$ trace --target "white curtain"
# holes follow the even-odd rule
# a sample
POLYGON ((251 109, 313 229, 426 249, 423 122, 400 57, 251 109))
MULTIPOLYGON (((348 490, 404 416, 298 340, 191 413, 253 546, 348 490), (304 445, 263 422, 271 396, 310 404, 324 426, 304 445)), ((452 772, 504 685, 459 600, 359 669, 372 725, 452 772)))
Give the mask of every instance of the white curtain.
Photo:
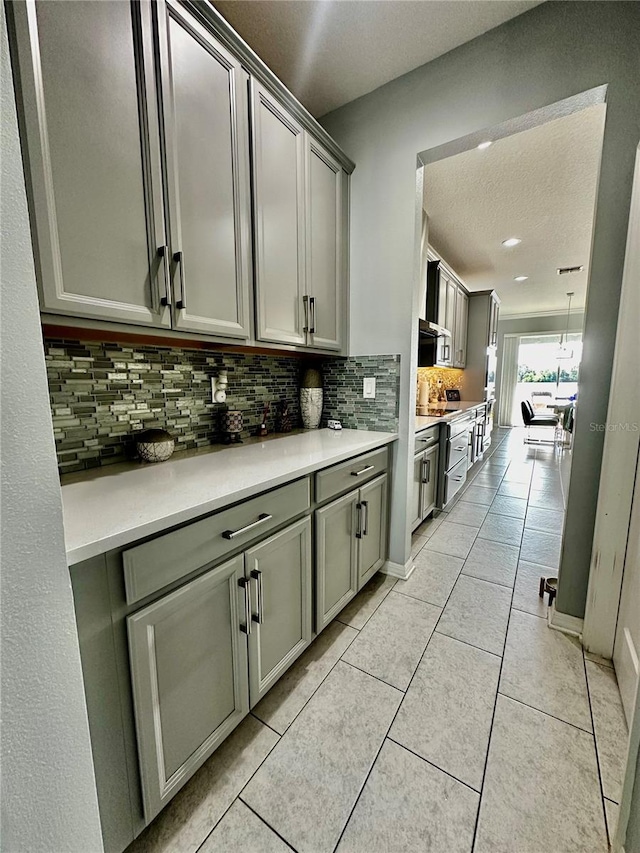
POLYGON ((512 422, 512 413, 517 382, 518 356, 520 338, 516 335, 505 335, 503 341, 501 379, 500 383, 498 421, 499 426, 515 426, 512 422))

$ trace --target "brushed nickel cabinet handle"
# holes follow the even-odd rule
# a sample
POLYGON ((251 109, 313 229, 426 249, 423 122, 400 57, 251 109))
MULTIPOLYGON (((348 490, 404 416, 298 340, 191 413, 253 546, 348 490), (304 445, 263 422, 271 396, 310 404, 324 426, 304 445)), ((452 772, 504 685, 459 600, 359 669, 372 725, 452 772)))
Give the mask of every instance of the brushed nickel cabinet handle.
POLYGON ((360 502, 356 504, 357 519, 356 530, 356 538, 361 539, 363 535, 362 530, 362 505, 360 502))
POLYGON ((264 620, 264 598, 263 577, 263 573, 258 570, 251 570, 251 576, 257 583, 257 615, 252 615, 252 620, 259 624, 262 624, 264 620))
POLYGON ((248 635, 251 635, 251 629, 252 621, 250 583, 247 579, 241 578, 238 582, 239 586, 244 590, 245 618, 245 625, 240 627, 242 631, 248 635))
POLYGON ((353 476, 360 476, 370 471, 375 469, 375 465, 369 465, 367 466, 366 466, 362 469, 358 471, 352 471, 351 474, 353 476))
POLYGON ((272 515, 265 513, 259 515, 257 520, 235 531, 229 530, 222 531, 222 537, 228 540, 231 540, 238 536, 243 534, 272 519, 272 515))

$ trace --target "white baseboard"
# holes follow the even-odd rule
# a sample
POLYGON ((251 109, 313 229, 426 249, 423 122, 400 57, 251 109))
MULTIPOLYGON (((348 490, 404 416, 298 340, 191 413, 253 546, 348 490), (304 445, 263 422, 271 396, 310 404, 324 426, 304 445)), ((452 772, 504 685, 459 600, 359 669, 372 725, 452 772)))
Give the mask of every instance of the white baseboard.
POLYGON ((415 563, 414 558, 410 558, 405 564, 401 564, 388 561, 384 564, 380 571, 384 574, 404 580, 407 580, 412 574, 415 567, 415 563))
POLYGON ((548 609, 548 621, 549 627, 580 639, 582 638, 584 620, 580 618, 563 613, 556 610, 554 601, 552 605, 548 609))

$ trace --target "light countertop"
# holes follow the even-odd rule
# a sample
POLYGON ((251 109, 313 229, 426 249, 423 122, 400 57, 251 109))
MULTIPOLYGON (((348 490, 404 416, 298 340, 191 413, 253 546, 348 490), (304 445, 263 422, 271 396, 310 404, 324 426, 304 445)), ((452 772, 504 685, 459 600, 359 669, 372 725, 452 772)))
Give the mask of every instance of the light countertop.
POLYGON ((420 407, 421 412, 433 411, 433 414, 421 414, 416 416, 415 431, 417 432, 440 423, 446 423, 451 421, 461 414, 466 412, 479 406, 486 405, 481 401, 460 401, 458 402, 444 402, 440 404, 431 404, 427 407, 420 407), (452 410, 444 414, 436 414, 437 411, 442 411, 443 409, 452 410))
POLYGON ((351 457, 390 443, 397 438, 397 434, 345 429, 338 431, 323 429, 270 437, 230 447, 214 445, 204 450, 183 452, 162 463, 124 463, 74 475, 63 482, 62 491, 67 561, 71 565, 182 523, 351 457))

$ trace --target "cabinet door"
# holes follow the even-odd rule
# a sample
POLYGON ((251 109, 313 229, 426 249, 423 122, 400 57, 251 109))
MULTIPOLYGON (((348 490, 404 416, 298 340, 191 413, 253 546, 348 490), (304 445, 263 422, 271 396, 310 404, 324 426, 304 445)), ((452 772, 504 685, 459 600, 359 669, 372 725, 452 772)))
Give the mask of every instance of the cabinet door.
POLYGON ((445 327, 454 335, 456 316, 456 297, 458 288, 454 281, 447 277, 446 282, 446 320, 445 327))
POLYGON ((488 330, 488 341, 487 339, 488 346, 497 346, 497 332, 499 308, 499 304, 492 293, 489 296, 489 307, 488 330))
POLYGON ((156 44, 162 76, 162 106, 167 175, 167 200, 175 307, 174 328, 245 339, 249 338, 250 229, 250 204, 246 78, 239 62, 190 15, 173 0, 154 5, 158 19, 156 44))
POLYGON ((336 616, 356 593, 358 588, 357 565, 356 510, 358 500, 358 491, 356 490, 316 511, 315 516, 316 550, 316 629, 318 633, 336 616))
POLYGON ((435 445, 423 453, 423 460, 421 468, 421 518, 423 519, 435 508, 437 499, 438 468, 439 456, 439 445, 435 445))
POLYGON ((159 140, 152 49, 140 36, 143 20, 151 15, 148 3, 78 1, 71 3, 13 3, 25 120, 25 147, 29 164, 31 209, 36 248, 41 310, 62 314, 160 327, 170 326, 165 258, 159 140))
POLYGON ((466 364, 467 331, 468 317, 468 296, 460 289, 458 289, 456 299, 456 314, 454 344, 454 353, 453 366, 459 368, 464 368, 466 364))
POLYGON ((145 821, 149 822, 248 713, 247 652, 246 636, 241 631, 244 611, 239 583, 244 582, 243 559, 241 555, 162 598, 127 619, 135 715, 145 821))
POLYGON ((245 572, 251 586, 252 617, 249 638, 249 668, 250 706, 253 707, 310 643, 312 634, 312 588, 311 519, 307 517, 245 552, 245 572))
POLYGON ((257 310, 257 337, 262 340, 303 346, 306 341, 303 300, 305 271, 304 162, 304 135, 302 127, 262 86, 252 79, 252 145, 254 190, 255 263, 257 310))
POLYGON ((360 512, 359 525, 356 535, 359 539, 358 546, 358 590, 362 587, 384 563, 387 557, 387 502, 388 478, 386 473, 360 489, 360 497, 359 502, 360 512))
POLYGON ((411 530, 413 531, 422 521, 421 505, 422 501, 422 483, 424 451, 414 456, 414 470, 412 486, 410 512, 411 520, 411 530))
POLYGON ((344 309, 343 276, 343 264, 342 259, 344 235, 343 231, 342 198, 343 172, 340 165, 307 133, 306 227, 307 231, 306 262, 306 295, 308 314, 308 343, 315 347, 340 350, 342 338, 342 316, 344 309))

